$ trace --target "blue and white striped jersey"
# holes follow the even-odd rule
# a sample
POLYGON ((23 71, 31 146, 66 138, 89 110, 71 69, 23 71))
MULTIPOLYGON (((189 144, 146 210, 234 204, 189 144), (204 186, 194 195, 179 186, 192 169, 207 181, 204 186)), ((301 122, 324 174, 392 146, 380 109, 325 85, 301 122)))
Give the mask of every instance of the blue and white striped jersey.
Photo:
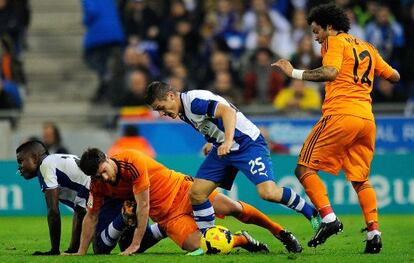
POLYGON ((50 154, 41 163, 38 173, 38 178, 43 192, 49 189, 59 188, 59 201, 73 208, 77 205, 82 207, 86 207, 86 203, 89 195, 90 183, 91 179, 82 172, 77 163, 79 160, 78 156, 67 154, 50 154))
MULTIPOLYGON (((197 130, 204 135, 207 141, 212 143, 216 146, 219 146, 224 140, 225 136, 223 122, 221 118, 215 118, 215 113, 218 102, 235 108, 234 106, 229 103, 223 98, 209 91, 203 90, 193 90, 181 94, 181 100, 183 107, 183 111, 180 115, 180 118, 191 125, 197 130)), ((259 129, 239 111, 237 109, 237 114, 236 127, 233 145, 231 149, 232 151, 237 150, 245 144, 249 143, 256 140, 259 137, 260 133, 259 129)))

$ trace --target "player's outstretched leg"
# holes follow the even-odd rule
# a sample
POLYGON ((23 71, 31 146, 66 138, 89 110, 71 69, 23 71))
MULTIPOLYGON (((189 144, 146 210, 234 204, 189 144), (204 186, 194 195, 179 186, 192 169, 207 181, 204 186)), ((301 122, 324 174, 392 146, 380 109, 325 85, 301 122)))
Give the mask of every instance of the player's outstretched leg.
POLYGON ((213 206, 218 215, 231 215, 240 221, 246 224, 254 224, 261 227, 266 229, 273 234, 276 238, 280 240, 289 252, 298 253, 302 251, 302 247, 295 237, 288 231, 284 229, 281 225, 271 220, 269 217, 253 206, 249 204, 242 201, 235 201, 224 195, 220 193, 214 197, 213 206))
POLYGON ((319 228, 318 211, 314 207, 305 201, 305 199, 300 196, 294 191, 290 188, 277 186, 274 181, 266 181, 261 183, 256 186, 259 194, 261 198, 268 201, 275 202, 279 203, 302 214, 309 220, 314 231, 319 228))
POLYGON ((257 240, 252 237, 247 231, 243 230, 236 232, 233 236, 234 240, 234 244, 233 247, 240 247, 250 252, 269 252, 268 245, 257 240))

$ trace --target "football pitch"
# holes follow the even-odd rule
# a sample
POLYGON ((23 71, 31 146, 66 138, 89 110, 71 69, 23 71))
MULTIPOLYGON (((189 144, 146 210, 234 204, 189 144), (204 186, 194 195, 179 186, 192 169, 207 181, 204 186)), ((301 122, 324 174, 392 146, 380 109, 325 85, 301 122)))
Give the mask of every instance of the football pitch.
MULTIPOLYGON (((359 232, 363 226, 362 215, 339 215, 344 224, 344 232, 331 238, 323 245, 315 249, 306 247, 307 242, 312 235, 310 224, 302 217, 298 215, 291 216, 272 216, 273 220, 280 223, 293 232, 305 248, 301 254, 288 254, 277 239, 265 230, 255 226, 242 224, 232 218, 216 221, 216 223, 227 227, 233 232, 242 229, 248 230, 254 237, 268 244, 271 252, 267 254, 251 254, 241 249, 235 249, 228 255, 216 255, 192 257, 188 256, 170 240, 165 239, 143 254, 127 257, 118 256, 119 248, 114 249, 112 255, 100 256, 93 256, 90 248, 87 256, 79 257, 57 256, 30 256, 35 250, 45 251, 50 249, 46 217, 0 217, 0 262, 133 262, 277 262, 327 262, 331 263, 342 262, 399 262, 414 262, 414 215, 386 215, 380 216, 380 227, 383 234, 383 249, 381 253, 376 255, 366 255, 362 253, 365 246, 364 240, 366 234, 359 232)), ((71 227, 71 217, 63 217, 61 251, 65 250, 69 243, 71 227)))

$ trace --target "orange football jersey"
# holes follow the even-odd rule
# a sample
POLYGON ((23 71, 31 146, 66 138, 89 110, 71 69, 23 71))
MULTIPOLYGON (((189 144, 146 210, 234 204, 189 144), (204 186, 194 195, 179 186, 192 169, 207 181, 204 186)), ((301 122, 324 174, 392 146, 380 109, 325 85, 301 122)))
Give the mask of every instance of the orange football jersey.
POLYGON ((370 95, 373 86, 374 74, 387 79, 393 74, 393 68, 384 61, 374 46, 367 42, 356 38, 349 34, 345 33, 341 33, 335 36, 329 36, 322 45, 321 52, 323 59, 323 66, 332 66, 338 70, 337 78, 333 81, 326 82, 325 91, 325 99, 322 108, 323 115, 347 114, 373 120, 374 118, 372 111, 371 104, 372 100, 370 95))
POLYGON ((100 180, 92 180, 91 185, 91 194, 92 200, 89 201, 88 209, 95 210, 99 209, 102 205, 105 197, 117 198, 123 200, 133 200, 135 195, 149 188, 150 204, 150 217, 155 221, 165 216, 168 212, 184 180, 189 177, 167 168, 142 152, 135 150, 125 150, 110 157, 116 162, 118 169, 117 180, 115 184, 106 183, 100 180))

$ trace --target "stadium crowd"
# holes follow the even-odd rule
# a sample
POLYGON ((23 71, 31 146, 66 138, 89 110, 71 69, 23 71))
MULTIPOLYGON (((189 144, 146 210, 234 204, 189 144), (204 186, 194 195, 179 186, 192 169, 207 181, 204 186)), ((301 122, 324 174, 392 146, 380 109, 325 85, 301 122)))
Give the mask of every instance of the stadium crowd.
MULTIPOLYGON (((263 104, 273 105, 278 110, 294 109, 308 111, 319 110, 323 96, 323 86, 301 81, 288 81, 281 73, 271 69, 269 64, 279 58, 290 59, 295 68, 310 69, 321 65, 320 46, 313 38, 306 20, 307 10, 323 1, 289 0, 214 0, 200 1, 192 0, 150 1, 140 0, 83 0, 86 33, 84 41, 84 57, 87 64, 96 71, 100 81, 94 101, 100 103, 106 101, 117 107, 143 105, 144 88, 153 80, 162 80, 170 83, 182 91, 194 89, 208 89, 224 97, 236 105, 263 104)), ((385 59, 403 74, 403 80, 395 86, 384 81, 377 81, 372 94, 373 102, 405 102, 414 92, 414 83, 411 63, 414 59, 414 40, 412 30, 414 19, 414 1, 367 1, 335 0, 336 4, 345 8, 352 24, 350 33, 375 45, 385 59)))

